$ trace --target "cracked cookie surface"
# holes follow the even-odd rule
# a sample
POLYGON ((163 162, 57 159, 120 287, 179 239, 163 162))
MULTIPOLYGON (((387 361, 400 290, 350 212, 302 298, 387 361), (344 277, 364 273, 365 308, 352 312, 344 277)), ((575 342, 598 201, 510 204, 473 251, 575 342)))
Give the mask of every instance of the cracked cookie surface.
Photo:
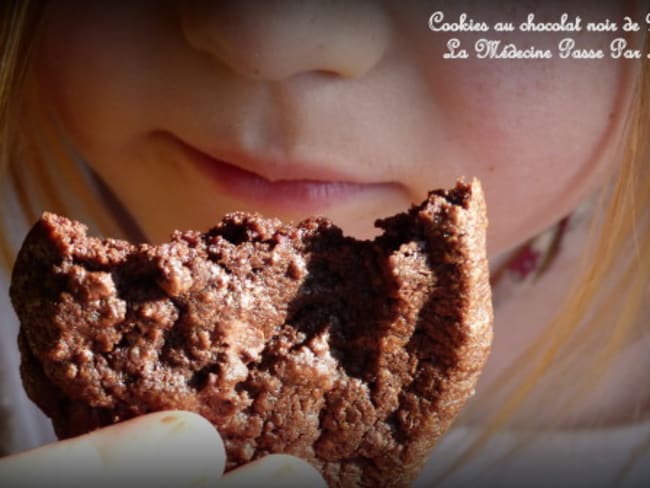
POLYGON ((490 347, 492 314, 485 247, 485 208, 479 183, 458 183, 453 190, 431 192, 426 201, 404 213, 376 222, 384 233, 369 242, 346 237, 328 220, 314 217, 294 226, 253 214, 232 213, 208 232, 174 232, 170 242, 158 246, 89 237, 83 224, 46 212, 25 239, 14 269, 10 295, 21 322, 22 379, 29 395, 52 420, 57 433, 62 439, 155 410, 182 409, 197 412, 215 424, 225 442, 229 469, 270 453, 286 453, 301 457, 318 468, 331 486, 405 486, 414 480, 428 453, 470 395, 490 347))

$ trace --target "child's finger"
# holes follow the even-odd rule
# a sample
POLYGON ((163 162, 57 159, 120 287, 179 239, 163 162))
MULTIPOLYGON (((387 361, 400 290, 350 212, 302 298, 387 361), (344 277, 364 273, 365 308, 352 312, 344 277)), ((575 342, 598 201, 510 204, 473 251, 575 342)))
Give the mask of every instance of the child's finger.
POLYGON ((284 455, 270 455, 243 466, 226 474, 218 484, 218 488, 226 488, 262 486, 266 488, 276 488, 303 487, 307 488, 318 487, 326 488, 326 484, 316 469, 308 463, 295 457, 284 455))
POLYGON ((215 428, 206 420, 195 414, 177 411, 169 411, 147 415, 78 437, 39 448, 0 460, 0 486, 68 486, 119 487, 120 483, 129 486, 142 482, 147 486, 177 487, 190 486, 215 486, 224 469, 225 455, 223 444, 215 428))

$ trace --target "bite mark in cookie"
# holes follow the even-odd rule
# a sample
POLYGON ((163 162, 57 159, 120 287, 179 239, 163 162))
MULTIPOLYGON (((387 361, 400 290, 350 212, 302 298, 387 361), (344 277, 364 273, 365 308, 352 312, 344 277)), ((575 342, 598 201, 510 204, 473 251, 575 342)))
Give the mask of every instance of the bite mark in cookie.
POLYGON ((51 417, 58 436, 68 437, 152 411, 171 409, 194 410, 214 423, 225 441, 229 469, 270 453, 289 453, 316 465, 331 486, 404 486, 413 481, 433 446, 471 394, 490 347, 492 314, 485 246, 486 212, 480 185, 476 182, 430 193, 426 201, 406 212, 377 222, 383 233, 372 241, 360 241, 347 237, 326 218, 310 218, 294 226, 253 214, 232 213, 207 233, 175 231, 170 242, 157 246, 89 237, 84 225, 46 212, 29 233, 19 254, 12 277, 11 298, 21 322, 22 377, 29 396, 51 417))

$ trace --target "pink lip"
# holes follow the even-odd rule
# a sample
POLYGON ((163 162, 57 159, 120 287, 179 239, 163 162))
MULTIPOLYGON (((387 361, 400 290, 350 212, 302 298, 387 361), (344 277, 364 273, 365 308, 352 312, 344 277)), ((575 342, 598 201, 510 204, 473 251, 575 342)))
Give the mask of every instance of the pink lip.
MULTIPOLYGON (((257 204, 263 209, 275 209, 281 211, 295 211, 297 207, 302 212, 313 213, 377 187, 389 185, 388 183, 361 183, 337 178, 338 175, 326 169, 290 164, 282 165, 282 171, 286 174, 294 173, 296 177, 281 177, 272 181, 254 172, 212 156, 190 145, 170 134, 169 136, 183 151, 200 171, 218 187, 220 192, 224 192, 240 200, 244 200, 257 204)), ((248 167, 278 167, 260 159, 241 156, 237 159, 244 162, 248 167)), ((238 160, 231 157, 232 162, 238 160)))

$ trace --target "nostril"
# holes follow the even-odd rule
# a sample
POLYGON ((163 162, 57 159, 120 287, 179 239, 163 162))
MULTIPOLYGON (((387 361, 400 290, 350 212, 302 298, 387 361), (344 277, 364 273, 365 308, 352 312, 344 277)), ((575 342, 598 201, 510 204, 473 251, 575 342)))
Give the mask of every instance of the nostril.
POLYGON ((183 3, 181 15, 181 23, 187 43, 191 48, 208 53, 217 61, 226 65, 234 72, 246 77, 278 81, 303 72, 315 72, 329 76, 358 78, 371 69, 382 58, 388 42, 390 31, 385 12, 376 4, 359 0, 354 2, 330 2, 285 0, 273 2, 240 1, 236 2, 209 2, 199 1, 183 3))
MULTIPOLYGON (((239 74, 244 74, 253 79, 273 81, 279 81, 293 75, 285 76, 281 76, 273 77, 268 74, 268 71, 256 67, 252 67, 249 72, 239 74)), ((353 76, 333 70, 329 69, 316 69, 312 70, 305 70, 322 79, 335 79, 344 77, 345 78, 351 78, 353 76)), ((301 74, 298 71, 296 75, 301 74)))
POLYGON ((315 70, 315 74, 319 75, 324 78, 337 78, 341 77, 341 73, 330 69, 317 69, 319 70, 315 70))

